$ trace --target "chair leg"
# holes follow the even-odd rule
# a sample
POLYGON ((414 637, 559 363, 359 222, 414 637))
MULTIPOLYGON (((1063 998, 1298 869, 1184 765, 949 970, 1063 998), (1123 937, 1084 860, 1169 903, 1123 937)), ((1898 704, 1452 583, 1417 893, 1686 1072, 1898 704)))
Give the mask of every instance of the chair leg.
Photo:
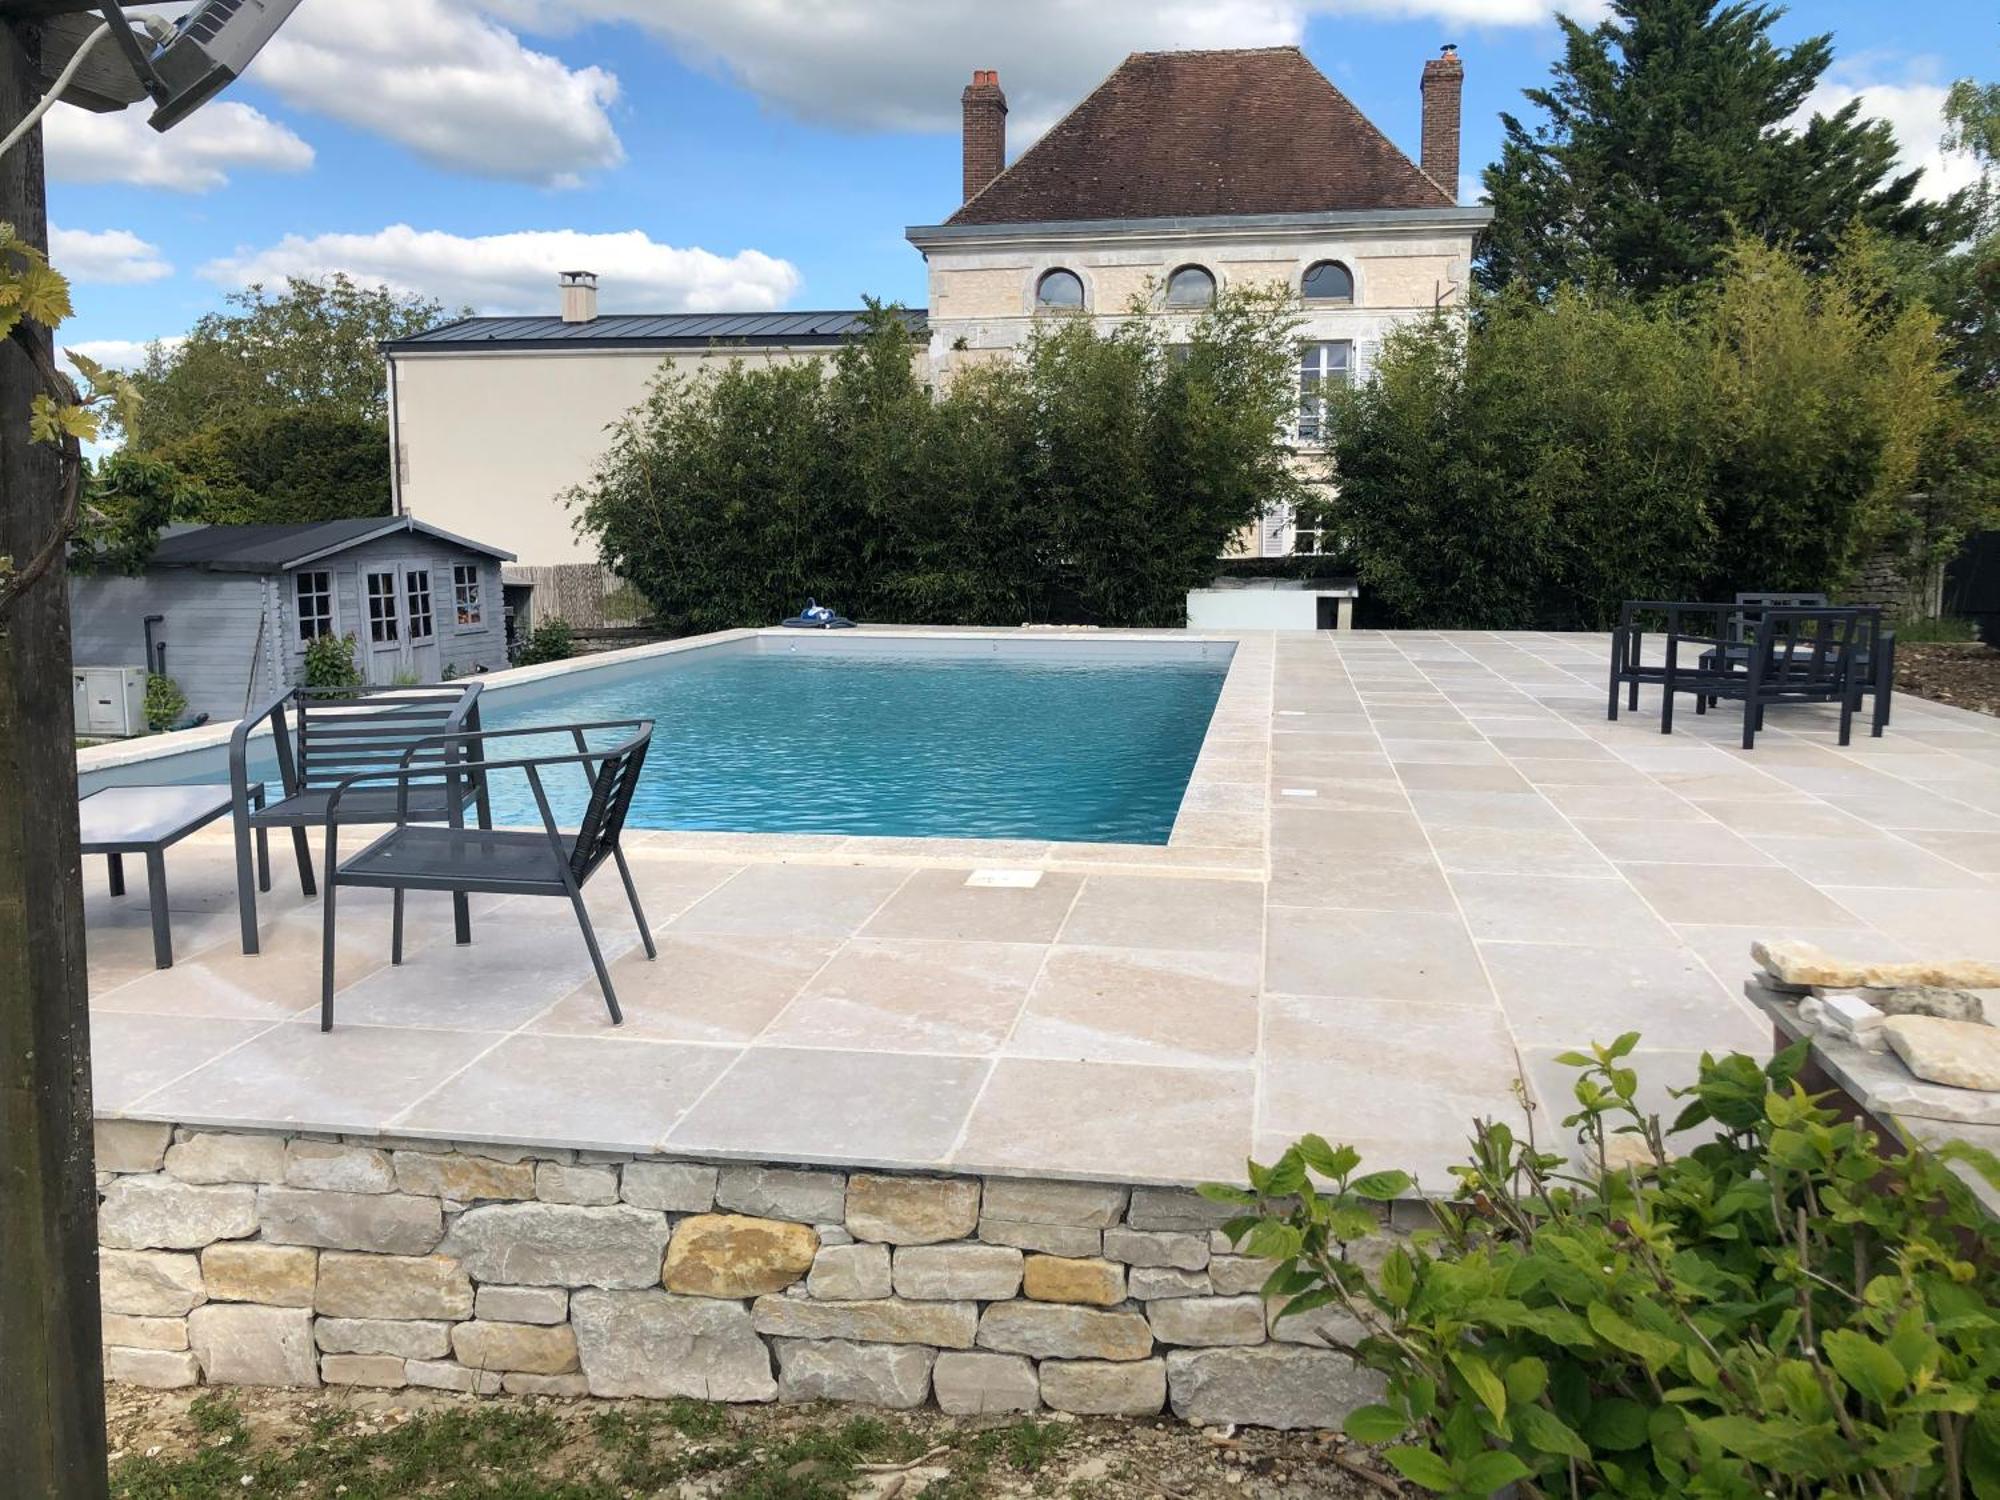
POLYGON ((1844 694, 1841 700, 1839 721, 1838 744, 1844 748, 1851 743, 1851 736, 1853 712, 1859 694, 1844 694))
POLYGON ((1607 720, 1617 721, 1619 709, 1619 693, 1625 648, 1625 638, 1622 629, 1614 631, 1609 676, 1609 690, 1607 708, 1607 720))
POLYGON ((392 965, 399 965, 403 962, 405 898, 405 893, 403 887, 394 887, 392 894, 392 965))
POLYGON ((268 830, 260 826, 256 831, 256 853, 258 873, 258 890, 267 893, 271 890, 270 857, 268 830))
POLYGON ((1760 725, 1760 712, 1758 707, 1753 701, 1746 699, 1744 707, 1741 748, 1748 750, 1754 748, 1755 735, 1760 725))
POLYGON ((459 945, 469 945, 471 941, 469 914, 469 898, 464 892, 453 892, 454 941, 459 945))
MULTIPOLYGON (((252 838, 247 816, 239 805, 234 821, 237 882, 241 944, 242 953, 254 955, 259 952, 259 940, 256 893, 260 887, 253 883, 252 838)), ((260 888, 269 889, 267 883, 260 888)))
POLYGON ((648 960, 657 959, 657 950, 641 905, 639 896, 627 862, 621 848, 614 845, 614 857, 633 911, 648 960))
POLYGON ((306 832, 303 827, 294 827, 292 832, 303 895, 313 897, 317 892, 317 885, 312 865, 312 859, 306 832))
POLYGON ((570 895, 583 937, 613 1025, 622 1024, 622 1015, 616 999, 614 989, 595 936, 586 905, 580 891, 573 888, 570 895))
POLYGON ((322 989, 321 1002, 321 1031, 326 1032, 332 1030, 335 981, 335 885, 329 879, 323 901, 322 989))

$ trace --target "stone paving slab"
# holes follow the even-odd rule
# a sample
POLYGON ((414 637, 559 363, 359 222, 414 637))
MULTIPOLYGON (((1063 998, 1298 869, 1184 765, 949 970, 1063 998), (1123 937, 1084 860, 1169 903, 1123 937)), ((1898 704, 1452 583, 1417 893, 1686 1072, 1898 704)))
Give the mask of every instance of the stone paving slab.
POLYGON ((1671 738, 1658 734, 1657 696, 1605 720, 1605 637, 1533 633, 1407 632, 1242 637, 1171 840, 1163 847, 636 831, 627 842, 660 957, 648 962, 615 879, 599 878, 588 895, 629 1021, 610 1028, 570 916, 556 902, 475 897, 472 946, 454 946, 444 897, 411 897, 406 963, 389 966, 386 894, 343 892, 336 1031, 317 1031, 318 910, 277 860, 260 956, 236 952, 228 831, 204 830, 168 855, 179 964, 154 971, 143 894, 111 899, 95 861, 86 874, 97 1106, 101 1116, 737 1159, 1180 1184, 1231 1175, 1308 1129, 1359 1146, 1372 1166, 1406 1165, 1437 1190, 1476 1116, 1519 1118, 1523 1083, 1545 1141, 1568 1106, 1560 1050, 1638 1029, 1650 1089, 1684 1081, 1701 1050, 1765 1047, 1769 1028, 1740 995, 1752 939, 1798 937, 1852 957, 2000 957, 2000 719, 1901 698, 1888 736, 1837 747, 1831 710, 1774 709, 1754 751, 1740 751, 1736 711, 1679 715, 1671 738), (1039 872, 1028 888, 966 883, 975 869, 1039 872))

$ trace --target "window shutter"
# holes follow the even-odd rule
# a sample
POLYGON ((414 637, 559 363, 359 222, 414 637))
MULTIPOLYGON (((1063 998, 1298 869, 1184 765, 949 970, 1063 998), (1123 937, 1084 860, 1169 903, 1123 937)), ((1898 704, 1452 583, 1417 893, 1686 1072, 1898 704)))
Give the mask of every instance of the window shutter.
POLYGON ((1265 512, 1259 523, 1259 556, 1278 557, 1286 555, 1289 550, 1287 535, 1290 528, 1290 519, 1284 507, 1277 507, 1265 512))

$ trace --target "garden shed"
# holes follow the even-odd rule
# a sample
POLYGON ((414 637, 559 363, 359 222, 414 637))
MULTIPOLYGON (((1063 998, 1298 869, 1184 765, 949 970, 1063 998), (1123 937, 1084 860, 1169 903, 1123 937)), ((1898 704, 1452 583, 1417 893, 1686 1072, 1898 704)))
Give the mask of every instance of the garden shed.
POLYGON ((77 666, 141 666, 175 679, 187 697, 188 711, 217 721, 237 719, 256 703, 301 680, 306 647, 321 635, 352 636, 355 661, 368 682, 429 681, 507 666, 501 567, 513 554, 400 515, 291 525, 215 525, 169 528, 140 575, 76 572, 70 581, 74 660, 77 666))

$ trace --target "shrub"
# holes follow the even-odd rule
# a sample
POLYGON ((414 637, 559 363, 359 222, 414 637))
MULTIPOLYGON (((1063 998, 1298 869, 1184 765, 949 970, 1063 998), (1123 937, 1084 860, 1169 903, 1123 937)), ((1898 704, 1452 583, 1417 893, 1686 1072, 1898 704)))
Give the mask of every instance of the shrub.
POLYGON ((143 711, 149 729, 158 732, 170 729, 187 710, 187 698, 179 685, 173 678, 157 673, 148 674, 143 704, 143 711))
POLYGON ((568 622, 559 618, 551 618, 538 623, 529 636, 516 646, 512 664, 523 666, 567 659, 574 654, 573 632, 568 622))
POLYGON ((304 681, 306 686, 324 689, 352 688, 361 684, 362 676, 355 659, 356 640, 352 634, 338 635, 328 633, 316 637, 308 643, 304 656, 304 681))
POLYGON ((1435 1206, 1436 1227, 1388 1251, 1371 1279, 1348 1248, 1377 1231, 1379 1207, 1411 1186, 1400 1171, 1358 1175, 1358 1153, 1308 1135, 1270 1167, 1250 1166, 1251 1191, 1203 1189, 1247 1210, 1224 1231, 1248 1252, 1278 1261, 1265 1295, 1289 1298, 1280 1316, 1337 1304, 1359 1322, 1353 1357, 1386 1376, 1386 1399, 1350 1415, 1348 1434, 1378 1444, 1402 1476, 1437 1494, 1480 1497, 1517 1482, 1526 1494, 1752 1497, 2000 1494, 2000 1321, 1996 1321, 1996 1231, 1948 1165, 1963 1159, 2000 1185, 2000 1166, 1988 1152, 1887 1152, 1868 1128, 1819 1105, 1797 1083, 1802 1045, 1762 1065, 1746 1056, 1704 1057, 1673 1131, 1702 1130, 1704 1139, 1673 1156, 1660 1122, 1638 1106, 1632 1035, 1562 1060, 1581 1069, 1570 1117, 1587 1165, 1576 1172, 1497 1122, 1480 1122, 1453 1201, 1435 1206))

